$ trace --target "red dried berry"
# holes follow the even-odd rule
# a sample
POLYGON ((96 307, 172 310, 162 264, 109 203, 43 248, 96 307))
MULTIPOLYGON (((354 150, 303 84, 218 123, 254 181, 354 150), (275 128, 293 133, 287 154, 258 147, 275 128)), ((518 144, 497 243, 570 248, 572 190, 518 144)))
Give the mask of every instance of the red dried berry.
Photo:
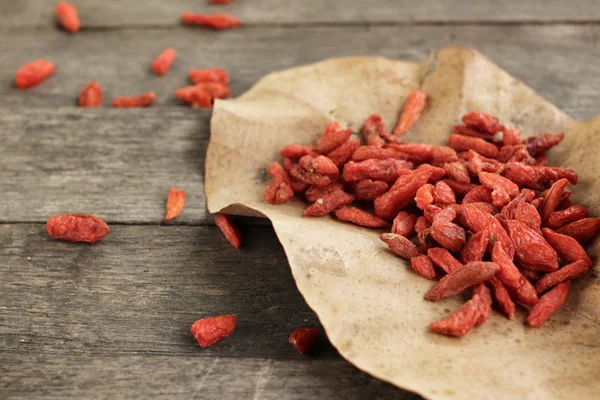
POLYGON ((289 182, 279 182, 277 183, 273 183, 266 188, 264 192, 264 197, 265 201, 271 204, 282 204, 288 201, 293 198, 294 194, 294 190, 289 182))
POLYGON ((428 256, 424 255, 419 256, 411 258, 411 265, 414 271, 418 273, 421 276, 427 279, 431 280, 435 278, 436 274, 431 260, 428 256))
POLYGON ((457 162, 453 162, 444 164, 444 169, 448 178, 460 183, 470 183, 470 179, 469 174, 465 166, 461 162, 455 161, 457 162))
POLYGON ((450 179, 444 179, 443 182, 444 182, 449 186, 450 186, 457 196, 465 196, 465 195, 476 187, 478 187, 479 186, 471 183, 463 183, 450 179))
POLYGON ((429 329, 433 332, 448 336, 459 337, 465 336, 475 325, 479 319, 481 314, 481 298, 476 294, 472 299, 463 304, 459 309, 450 315, 429 325, 429 329))
POLYGON ((55 66, 52 62, 45 60, 39 59, 26 64, 25 64, 18 69, 15 75, 15 84, 22 90, 36 86, 55 73, 55 66))
POLYGON ((326 155, 339 169, 345 164, 352 158, 355 151, 360 148, 360 140, 353 140, 343 144, 326 155))
POLYGON ((359 162, 349 161, 344 167, 342 176, 345 182, 350 182, 369 179, 391 183, 397 180, 403 170, 409 170, 412 168, 412 164, 404 160, 388 159, 383 160, 375 159, 371 159, 359 162))
POLYGON ((427 254, 434 264, 440 268, 448 274, 453 272, 459 269, 464 266, 459 261, 455 259, 452 255, 447 249, 439 247, 432 247, 427 250, 427 254))
POLYGON ((184 190, 178 190, 174 188, 171 188, 168 195, 166 206, 166 212, 165 221, 170 221, 177 217, 180 214, 184 207, 186 194, 184 190))
POLYGON ((529 203, 525 202, 520 202, 517 206, 514 212, 514 219, 518 220, 525 223, 533 229, 539 231, 541 224, 541 218, 538 212, 536 207, 529 203))
POLYGON ((176 57, 176 53, 174 49, 168 48, 161 53, 151 64, 151 69, 156 75, 161 76, 165 74, 171 67, 176 57))
POLYGON ((290 336, 288 341, 302 354, 307 354, 310 350, 314 343, 319 332, 319 328, 301 328, 294 331, 290 336))
POLYGON ((520 142, 520 131, 516 129, 505 129, 503 133, 503 144, 506 145, 518 145, 520 142))
POLYGON ((521 221, 514 220, 510 220, 506 222, 507 230, 514 244, 516 259, 524 266, 529 269, 550 272, 555 271, 558 267, 558 257, 555 251, 544 239, 540 234, 521 221))
POLYGON ((230 80, 229 76, 226 71, 220 68, 213 68, 209 69, 190 69, 188 74, 191 81, 194 84, 211 82, 215 83, 219 83, 222 85, 228 85, 230 80))
POLYGON ((339 208, 352 203, 355 197, 341 190, 337 190, 328 194, 321 198, 316 201, 304 211, 304 216, 319 217, 327 214, 339 208))
POLYGON ((286 145, 280 152, 281 157, 293 159, 299 159, 314 152, 314 147, 310 145, 302 145, 293 144, 289 145, 286 145))
POLYGON ((590 270, 591 266, 586 260, 578 260, 567 265, 556 271, 549 273, 544 276, 536 283, 535 288, 539 296, 540 295, 552 287, 560 283, 581 277, 587 273, 590 270))
POLYGON ((476 327, 486 322, 491 314, 492 310, 492 300, 491 293, 487 286, 483 283, 479 284, 474 286, 473 291, 473 296, 478 295, 480 299, 479 303, 479 307, 480 315, 476 323, 476 327))
POLYGON ((374 114, 366 119, 363 125, 362 130, 363 135, 368 145, 382 147, 387 143, 383 137, 387 131, 387 130, 380 115, 374 114))
POLYGON ((585 218, 580 220, 573 222, 558 229, 557 233, 558 233, 572 237, 577 240, 580 244, 584 244, 590 241, 596 234, 600 229, 600 218, 585 218))
POLYGON ((433 202, 441 204, 456 204, 456 197, 454 193, 451 188, 447 184, 442 181, 440 181, 435 184, 433 191, 433 202))
POLYGON ((523 278, 517 267, 514 265, 513 260, 507 253, 500 242, 496 242, 493 246, 492 255, 492 261, 498 264, 500 268, 496 276, 501 280, 504 285, 516 288, 521 287, 523 278))
POLYGON ((479 138, 472 137, 456 134, 451 134, 448 141, 448 146, 452 148, 457 151, 462 151, 473 150, 478 153, 484 156, 494 158, 498 156, 499 150, 495 145, 484 140, 479 138))
POLYGON ((454 125, 452 133, 473 137, 479 138, 483 139, 487 141, 493 141, 495 136, 488 133, 482 132, 467 126, 463 125, 454 125))
POLYGON ((527 319, 528 324, 533 327, 539 327, 543 325, 551 315, 563 305, 566 300, 569 291, 570 283, 568 281, 559 284, 553 289, 541 297, 534 307, 531 310, 527 319))
POLYGON ((289 174, 294 178, 308 185, 312 185, 324 187, 329 186, 332 182, 330 177, 313 172, 310 172, 301 167, 299 164, 294 164, 290 169, 289 174))
POLYGON ((547 225, 549 228, 556 229, 567 224, 580 220, 589 216, 589 211, 585 207, 581 206, 572 206, 565 209, 559 211, 555 211, 550 214, 547 221, 547 225))
POLYGON ((229 4, 233 2, 233 0, 209 0, 209 3, 214 4, 220 5, 229 4))
POLYGON ((380 181, 374 181, 370 179, 365 179, 354 183, 352 187, 353 187, 353 192, 357 200, 361 200, 372 201, 381 195, 387 192, 389 186, 387 183, 380 181))
POLYGON ((590 267, 592 264, 591 260, 581 245, 573 238, 569 236, 557 233, 547 228, 542 229, 542 233, 547 242, 556 252, 562 260, 568 263, 572 263, 579 260, 584 260, 590 267))
POLYGON ((493 190, 491 195, 492 197, 492 205, 497 208, 501 209, 502 208, 510 202, 511 198, 508 192, 504 189, 500 188, 501 189, 497 189, 493 190))
POLYGON ((365 227, 374 228, 382 228, 389 227, 390 223, 372 214, 358 208, 357 207, 345 206, 335 211, 335 216, 339 219, 343 221, 351 222, 357 225, 365 227))
POLYGON ((429 162, 433 160, 433 146, 427 144, 421 143, 404 143, 400 144, 389 144, 387 147, 401 153, 405 154, 407 159, 412 161, 419 162, 429 162))
POLYGON ((361 146, 353 153, 352 158, 353 161, 362 161, 372 159, 387 159, 392 158, 401 160, 405 160, 409 157, 405 153, 389 148, 380 147, 375 145, 369 145, 365 146, 361 146))
POLYGON ((380 217, 387 220, 392 220, 402 209, 413 201, 417 190, 427 182, 432 173, 430 170, 414 170, 408 175, 403 176, 398 179, 395 184, 399 186, 397 189, 393 189, 375 199, 374 204, 375 214, 380 217))
POLYGON ((499 269, 498 264, 491 262, 482 262, 476 261, 468 263, 445 276, 427 292, 424 298, 427 300, 439 300, 443 298, 457 294, 470 287, 483 282, 493 277, 499 269))
POLYGON ((552 185, 547 194, 544 198, 544 200, 541 206, 540 213, 543 223, 547 220, 551 213, 554 212, 560 202, 561 196, 567 184, 569 183, 567 179, 560 179, 552 185))
POLYGON ((52 217, 47 221, 47 230, 49 235, 54 239, 75 242, 81 242, 94 243, 100 240, 111 231, 109 227, 101 218, 86 214, 66 214, 52 217))
POLYGON ((478 202, 491 203, 493 199, 492 198, 492 190, 485 186, 481 185, 475 187, 464 196, 462 204, 474 203, 478 202))
POLYGON ((515 304, 512 300, 507 290, 502 283, 497 277, 493 277, 487 281, 493 291, 494 297, 498 306, 503 313, 506 314, 509 319, 513 319, 515 311, 515 304))
POLYGON ((215 217, 215 223, 230 243, 237 249, 241 249, 241 239, 242 241, 241 233, 233 223, 230 217, 224 214, 217 214, 215 217))
POLYGON ((445 163, 449 163, 454 162, 458 160, 457 154, 455 150, 449 147, 445 146, 433 146, 431 150, 432 163, 438 165, 442 165, 445 163))
POLYGON ((124 108, 143 107, 147 107, 153 104, 156 99, 156 94, 152 92, 148 92, 135 96, 127 97, 125 96, 114 98, 112 105, 115 108, 124 108))
POLYGON ((187 25, 198 25, 218 30, 221 30, 235 28, 241 26, 241 20, 232 16, 223 13, 213 14, 197 14, 189 12, 183 12, 181 15, 181 21, 187 25))
POLYGON ((492 135, 493 135, 502 130, 505 130, 503 126, 499 124, 499 120, 497 118, 487 114, 479 112, 469 112, 464 114, 462 118, 463 123, 467 126, 478 131, 492 135))
POLYGON ((299 164, 303 169, 309 173, 315 173, 321 175, 327 176, 333 179, 337 179, 339 175, 339 171, 337 167, 328 157, 320 155, 315 157, 308 155, 303 157, 299 160, 299 164))
POLYGON ((103 92, 101 87, 96 81, 91 81, 80 90, 79 101, 80 107, 101 107, 103 102, 103 92))
POLYGON ((478 175, 481 183, 490 189, 494 190, 501 189, 505 190, 510 196, 511 199, 515 197, 519 194, 520 190, 518 186, 509 180, 505 178, 498 174, 485 172, 481 171, 478 175))
POLYGON ((425 184, 417 190, 415 197, 415 201, 418 208, 424 210, 434 202, 433 192, 434 186, 430 184, 425 184))
POLYGON ((235 329, 237 321, 237 315, 222 315, 215 317, 208 317, 195 321, 191 327, 190 331, 197 341, 199 346, 203 348, 208 347, 225 338, 231 335, 235 329))
POLYGON ((324 131, 323 136, 325 136, 339 131, 342 130, 341 126, 338 121, 333 121, 329 123, 328 123, 325 128, 324 131))
POLYGON ((403 258, 408 259, 422 255, 422 251, 409 240, 401 235, 390 233, 384 233, 380 235, 380 239, 388 245, 391 251, 403 258))
POLYGON ((428 242, 429 234, 430 223, 426 218, 421 216, 417 218, 415 225, 415 231, 417 235, 417 239, 419 244, 419 246, 422 250, 426 250, 430 247, 428 242))
POLYGON ((420 117, 425 107, 427 99, 427 94, 421 90, 416 90, 411 92, 405 103, 398 122, 394 130, 394 134, 400 136, 408 132, 420 117))
POLYGON ((546 185, 550 185, 559 180, 564 178, 568 180, 573 185, 577 184, 578 178, 578 174, 573 170, 568 168, 548 167, 539 167, 539 171, 541 175, 541 181, 546 185))
POLYGON ((394 219, 391 231, 392 233, 401 235, 407 237, 411 236, 415 232, 414 228, 417 220, 417 216, 403 211, 398 213, 398 214, 394 219))
POLYGON ((304 193, 307 200, 312 203, 316 202, 320 198, 321 198, 334 191, 340 190, 344 189, 343 185, 338 183, 334 183, 329 186, 322 187, 316 186, 312 186, 304 193))
POLYGON ((538 297, 535 289, 531 283, 524 277, 521 281, 521 285, 517 288, 513 288, 508 286, 505 286, 510 295, 514 300, 527 306, 532 307, 538 302, 538 297))
POLYGON ((455 224, 441 221, 434 221, 430 229, 430 234, 433 239, 442 246, 455 252, 459 252, 466 243, 466 237, 465 230, 461 227, 455 224))
POLYGON ((340 146, 345 143, 349 139, 352 134, 352 130, 342 130, 340 131, 334 132, 327 135, 323 136, 317 140, 316 145, 316 150, 321 153, 327 153, 332 151, 340 146))
POLYGON ((528 152, 531 156, 536 157, 542 155, 551 148, 560 143, 564 138, 564 133, 560 133, 552 134, 547 133, 534 136, 528 138, 523 142, 526 144, 528 152))
POLYGON ((77 9, 73 4, 66 2, 59 2, 55 9, 56 15, 61 26, 67 31, 71 33, 77 33, 80 29, 80 22, 77 9))
POLYGON ((540 189, 543 187, 541 181, 543 180, 540 168, 523 164, 518 162, 510 162, 505 164, 502 173, 503 176, 519 186, 520 187, 528 187, 534 189, 540 189))
POLYGON ((461 251, 461 262, 466 263, 473 261, 482 261, 489 242, 488 236, 485 230, 479 232, 475 234, 470 237, 461 251))

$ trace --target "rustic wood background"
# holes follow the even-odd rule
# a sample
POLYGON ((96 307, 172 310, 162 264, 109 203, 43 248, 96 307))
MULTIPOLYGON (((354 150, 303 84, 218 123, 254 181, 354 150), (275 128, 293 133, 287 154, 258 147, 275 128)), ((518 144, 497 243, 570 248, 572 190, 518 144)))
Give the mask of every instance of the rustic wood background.
POLYGON ((576 118, 595 116, 600 98, 599 61, 600 9, 593 0, 438 1, 380 0, 327 1, 239 0, 228 6, 210 6, 203 0, 72 0, 78 6, 84 29, 74 37, 57 28, 53 11, 56 0, 2 0, 0 18, 0 281, 0 398, 117 398, 322 399, 421 398, 363 374, 340 357, 323 334, 312 357, 300 356, 287 342, 288 334, 297 327, 320 325, 297 291, 283 252, 271 227, 262 221, 243 219, 244 249, 237 252, 223 239, 206 210, 203 188, 204 157, 208 141, 210 112, 180 106, 171 93, 187 83, 186 74, 190 67, 223 67, 231 73, 233 94, 241 94, 266 73, 335 56, 376 55, 408 60, 424 60, 430 51, 448 45, 472 45, 576 118), (94 246, 53 241, 46 235, 44 222, 50 215, 69 212, 89 212, 108 220, 112 233, 94 246), (235 334, 209 349, 198 349, 188 330, 195 318, 233 312, 240 316, 235 334), (181 11, 229 12, 245 21, 242 29, 220 32, 180 26, 178 16, 181 11), (57 75, 36 88, 21 93, 13 84, 14 71, 23 63, 42 57, 57 63, 57 75), (150 109, 115 110, 108 107, 113 96, 154 90, 160 98, 150 109), (101 82, 107 108, 83 110, 75 107, 79 89, 92 78, 101 82), (163 224, 165 196, 172 185, 187 190, 186 209, 175 222, 163 224), (175 47, 179 57, 167 77, 155 77, 149 70, 149 62, 166 47, 175 47))

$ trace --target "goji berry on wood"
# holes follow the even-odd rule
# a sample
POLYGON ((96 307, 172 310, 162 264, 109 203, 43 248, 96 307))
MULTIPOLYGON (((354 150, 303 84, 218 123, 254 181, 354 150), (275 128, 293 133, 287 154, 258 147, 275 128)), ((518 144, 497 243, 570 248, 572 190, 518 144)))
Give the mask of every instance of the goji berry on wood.
POLYGON ((483 282, 493 277, 499 269, 498 264, 491 262, 482 262, 477 261, 468 263, 445 276, 426 293, 425 300, 439 300, 443 298, 457 294, 470 287, 483 282))
POLYGON ((299 328, 293 332, 288 339, 289 343, 293 345, 301 354, 306 354, 309 352, 313 345, 319 332, 319 328, 299 328))
POLYGON ((173 188, 171 188, 168 195, 166 206, 166 212, 165 221, 170 221, 177 217, 180 214, 184 207, 186 194, 184 190, 180 190, 173 188))
POLYGON ((197 341, 199 346, 203 348, 208 347, 225 338, 231 335, 235 329, 237 321, 237 315, 222 315, 220 316, 203 318, 194 322, 191 327, 191 333, 197 341))
POLYGON ((111 231, 109 226, 100 218, 87 214, 66 214, 51 217, 47 222, 46 226, 49 235, 54 239, 75 242, 81 242, 94 243, 100 240, 111 231))
POLYGON ((139 95, 127 97, 127 96, 118 97, 113 100, 112 106, 115 108, 125 108, 144 107, 148 107, 152 105, 156 99, 156 94, 152 92, 147 92, 139 95))
POLYGON ((230 81, 230 77, 226 71, 220 68, 200 69, 194 68, 189 70, 188 75, 192 83, 196 84, 201 83, 213 82, 214 83, 219 83, 223 85, 228 85, 230 81))
POLYGON ((103 102, 103 91, 100 85, 95 81, 91 81, 80 90, 79 102, 80 107, 101 107, 103 102))
POLYGON ((224 214, 217 214, 215 217, 215 223, 219 228, 229 242, 237 249, 241 249, 241 243, 242 237, 241 233, 233 223, 230 217, 224 214))
POLYGON ((541 297, 534 307, 531 310, 527 319, 528 324, 533 327, 539 327, 543 325, 551 315, 563 305, 566 299, 570 286, 570 281, 560 283, 553 289, 541 297))
POLYGON ((222 30, 236 28, 242 25, 241 20, 228 14, 223 13, 211 14, 199 14, 188 12, 183 12, 181 15, 181 21, 187 25, 198 25, 218 30, 222 30))
POLYGON ((77 33, 80 29, 80 21, 76 7, 71 3, 60 1, 55 9, 56 15, 61 26, 67 31, 71 33, 77 33))
POLYGON ((161 53, 151 64, 151 69, 156 75, 161 76, 165 74, 171 67, 176 57, 176 53, 174 49, 168 48, 161 53))
POLYGON ((411 92, 406 101, 403 107, 403 109, 398 122, 394 130, 394 134, 399 136, 403 135, 410 130, 420 117, 426 105, 427 95, 423 90, 416 90, 411 92))
POLYGON ((22 90, 36 86, 55 73, 55 65, 51 62, 43 59, 39 59, 26 64, 25 64, 18 69, 15 75, 15 84, 22 90))

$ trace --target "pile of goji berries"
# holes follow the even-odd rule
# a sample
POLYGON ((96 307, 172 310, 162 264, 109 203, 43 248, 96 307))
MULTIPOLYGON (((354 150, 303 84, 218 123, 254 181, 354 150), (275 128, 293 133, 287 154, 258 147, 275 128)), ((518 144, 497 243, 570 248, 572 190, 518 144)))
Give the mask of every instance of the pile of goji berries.
POLYGON ((279 205, 298 195, 311 203, 304 211, 304 216, 317 217, 333 213, 337 219, 370 228, 391 228, 391 232, 379 235, 393 253, 408 260, 416 273, 427 279, 441 278, 425 295, 425 299, 435 301, 471 289, 471 299, 451 315, 428 326, 433 332, 462 338, 473 326, 482 324, 489 317, 494 300, 500 312, 512 320, 517 303, 530 308, 527 323, 538 328, 565 302, 570 281, 587 273, 593 264, 582 246, 600 230, 600 218, 590 218, 586 207, 572 204, 567 184, 576 185, 578 176, 574 170, 548 166, 545 153, 564 139, 564 133, 544 134, 521 139, 519 130, 505 128, 495 117, 477 112, 467 112, 448 138, 448 146, 436 146, 420 143, 405 143, 401 138, 416 122, 426 106, 426 94, 418 89, 409 96, 393 134, 387 130, 380 116, 375 114, 367 118, 362 128, 363 142, 352 138, 353 132, 333 122, 327 125, 323 134, 313 145, 293 144, 285 146, 280 153, 284 163, 272 163, 267 170, 274 180, 264 191, 265 201, 279 205))

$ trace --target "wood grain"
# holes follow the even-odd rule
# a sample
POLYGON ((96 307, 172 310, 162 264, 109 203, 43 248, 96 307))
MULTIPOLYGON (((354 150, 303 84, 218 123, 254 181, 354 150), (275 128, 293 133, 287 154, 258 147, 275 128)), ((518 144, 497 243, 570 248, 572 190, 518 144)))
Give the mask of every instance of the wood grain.
MULTIPOLYGON (((406 0, 359 0, 333 1, 307 0, 299 2, 280 0, 237 0, 228 6, 211 6, 208 1, 186 0, 145 0, 142 5, 136 0, 105 1, 101 0, 78 0, 77 4, 82 21, 83 29, 105 27, 119 28, 138 25, 169 26, 177 24, 181 12, 186 10, 205 13, 227 12, 239 17, 247 24, 307 24, 374 23, 379 22, 398 23, 486 21, 499 22, 595 21, 600 19, 600 12, 594 0, 531 0, 527 1, 511 0, 502 1, 424 0, 417 2, 406 0)), ((22 0, 9 3, 0 16, 0 27, 49 26, 55 24, 54 3, 47 0, 22 0)))

